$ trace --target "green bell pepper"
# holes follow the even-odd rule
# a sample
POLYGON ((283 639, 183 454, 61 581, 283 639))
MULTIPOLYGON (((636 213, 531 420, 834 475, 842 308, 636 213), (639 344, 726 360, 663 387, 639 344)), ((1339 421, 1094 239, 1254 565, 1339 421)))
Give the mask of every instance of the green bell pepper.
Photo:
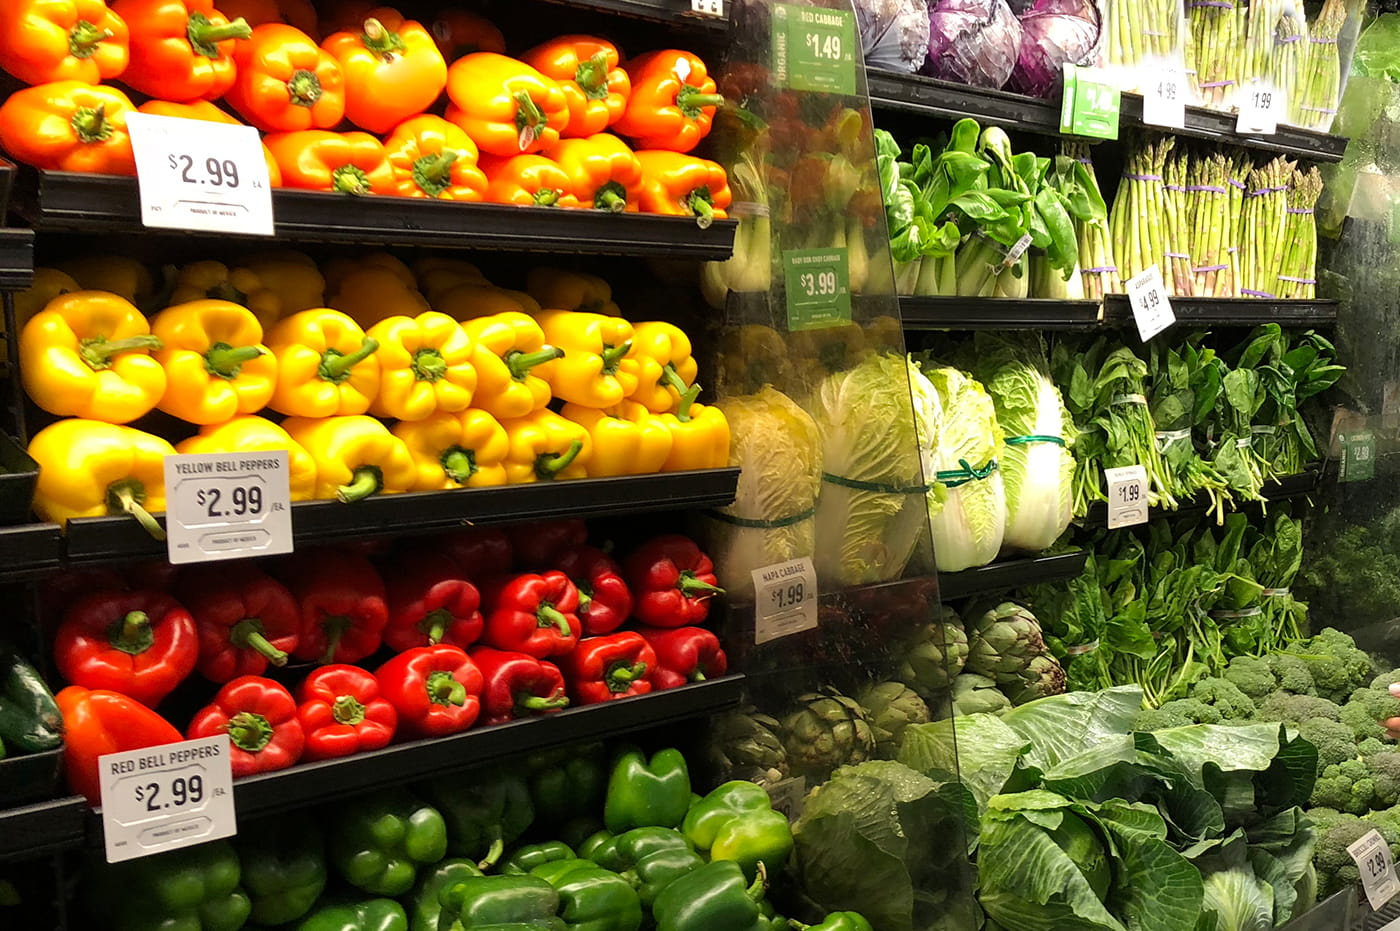
POLYGON ((63 719, 52 692, 34 667, 10 644, 0 642, 0 742, 0 759, 4 756, 4 745, 9 744, 17 754, 41 752, 63 746, 63 719))
POLYGON ((681 825, 690 803, 690 780, 685 758, 678 749, 660 750, 648 760, 640 749, 628 746, 617 756, 610 774, 605 801, 604 822, 610 833, 619 834, 636 827, 656 826, 672 828, 681 825))
POLYGON ((561 909, 560 913, 569 931, 637 931, 642 922, 642 910, 638 893, 627 880, 615 873, 604 869, 591 861, 577 859, 551 862, 536 868, 531 874, 549 882, 558 892, 561 909))
POLYGON ((749 879, 755 878, 760 860, 772 872, 780 872, 793 850, 794 842, 787 816, 772 810, 770 797, 765 789, 747 781, 731 781, 720 786, 692 806, 685 817, 681 830, 701 852, 708 852, 711 860, 732 860, 740 863, 749 879))
POLYGON ((564 925, 556 916, 560 903, 559 894, 549 882, 533 875, 513 876, 496 875, 467 878, 444 888, 438 896, 442 911, 439 921, 439 928, 450 927, 455 931, 458 926, 466 931, 475 931, 483 926, 519 923, 541 922, 558 931, 562 931, 564 925))
POLYGON ((87 873, 93 886, 83 896, 99 926, 117 931, 237 931, 247 922, 251 909, 249 897, 240 885, 241 872, 238 857, 231 844, 222 840, 116 864, 93 864, 87 873))
MULTIPOLYGON (((594 835, 600 832, 608 836, 600 819, 595 814, 575 818, 565 823, 558 833, 558 838, 576 851, 589 839, 594 835)), ((597 811, 601 811, 600 805, 597 811)))
POLYGON ((530 772, 527 782, 537 821, 551 827, 557 827, 574 818, 594 813, 603 802, 606 786, 606 767, 601 744, 592 744, 582 747, 563 748, 534 755, 527 761, 530 772))
POLYGON ((392 899, 382 898, 372 898, 352 901, 336 901, 323 906, 304 918, 296 927, 296 931, 408 931, 408 920, 403 907, 392 899))
POLYGON ((789 927, 801 931, 873 931, 872 925, 864 916, 855 912, 835 912, 827 915, 820 923, 813 925, 808 925, 793 921, 788 922, 789 927))
POLYGON ((232 841, 241 862, 242 882, 251 900, 251 923, 265 925, 287 924, 307 914, 326 888, 327 872, 323 835, 317 824, 308 817, 282 815, 244 826, 232 841))
POLYGON ((605 829, 597 831, 586 838, 579 844, 573 845, 579 858, 592 859, 600 847, 610 841, 615 836, 605 829))
POLYGON ((375 895, 400 896, 414 888, 418 866, 442 860, 447 853, 447 827, 440 812, 403 788, 390 788, 359 800, 335 824, 329 846, 331 862, 344 879, 355 887, 375 895))
POLYGON ((764 921, 759 904, 764 888, 763 876, 750 884, 738 864, 731 861, 714 861, 674 880, 663 888, 654 902, 653 917, 659 931, 762 931, 764 921))
POLYGON ((691 849, 684 847, 657 850, 642 857, 621 874, 637 891, 644 909, 650 911, 661 891, 672 882, 704 865, 704 859, 691 849))
POLYGON ((535 868, 546 863, 577 858, 574 849, 561 841, 550 841, 542 843, 524 846, 514 851, 502 866, 501 873, 508 875, 519 875, 529 873, 535 868))
POLYGON ((788 919, 778 913, 769 899, 765 898, 760 904, 760 913, 762 924, 759 931, 792 931, 792 925, 788 919))
POLYGON ((523 779, 500 770, 474 775, 465 778, 461 775, 436 778, 429 783, 428 795, 442 812, 448 824, 449 850, 456 856, 469 857, 477 861, 481 869, 487 870, 500 860, 506 844, 514 843, 534 822, 534 811, 529 791, 523 779))
POLYGON ((421 874, 413 891, 405 902, 409 920, 409 931, 438 931, 442 906, 439 898, 442 891, 455 883, 483 875, 474 862, 466 859, 446 859, 421 874))
POLYGON ((652 853, 664 850, 680 849, 694 851, 694 845, 685 835, 671 828, 646 827, 634 829, 601 842, 588 858, 606 869, 619 872, 629 869, 642 858, 652 853))

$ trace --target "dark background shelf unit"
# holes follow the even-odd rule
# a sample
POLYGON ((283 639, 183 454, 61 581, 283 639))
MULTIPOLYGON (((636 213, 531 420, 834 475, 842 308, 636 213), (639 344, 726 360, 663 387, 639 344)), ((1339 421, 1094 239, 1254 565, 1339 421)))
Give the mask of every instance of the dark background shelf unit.
POLYGON ((10 527, 0 527, 0 582, 10 582, 37 577, 57 569, 61 565, 62 537, 60 529, 57 525, 45 523, 35 523, 10 527))
POLYGON ((33 279, 34 234, 29 229, 0 229, 0 291, 20 291, 29 287, 33 279))
MULTIPOLYGON (((1334 300, 1280 300, 1245 298, 1206 298, 1172 297, 1171 305, 1179 326, 1253 326, 1273 322, 1288 327, 1329 327, 1337 324, 1338 302, 1334 300)), ((1104 320, 1106 325, 1126 326, 1134 321, 1127 295, 1114 295, 1105 297, 1104 320)))
POLYGON ((727 0, 723 3, 723 16, 716 17, 694 12, 688 0, 549 0, 554 4, 575 9, 588 9, 671 26, 682 26, 689 30, 699 30, 722 32, 727 29, 730 4, 727 0))
POLYGON ((1084 330, 1095 328, 1099 323, 1100 307, 1097 301, 1087 300, 1073 301, 1049 299, 1008 299, 965 297, 904 296, 899 298, 901 318, 905 331, 997 329, 1084 330))
POLYGON ((82 797, 70 797, 0 811, 0 862, 16 859, 29 859, 78 847, 84 840, 88 807, 82 797))
MULTIPOLYGON (((1322 469, 1315 465, 1297 474, 1266 483, 1261 492, 1265 504, 1313 495, 1321 486, 1322 469)), ((1197 497, 1183 503, 1175 510, 1169 511, 1154 507, 1149 515, 1153 518, 1181 514, 1198 513, 1207 510, 1207 501, 1202 495, 1197 497)), ((1106 522, 1106 505, 1100 501, 1091 506, 1088 516, 1079 522, 1086 527, 1102 527, 1106 522)), ((1227 513, 1259 502, 1236 502, 1231 506, 1227 506, 1227 513)))
POLYGON ((1070 580, 1082 573, 1088 557, 1087 550, 1076 550, 1071 552, 1035 557, 1013 558, 960 572, 939 574, 940 597, 944 602, 1041 583, 1070 580))

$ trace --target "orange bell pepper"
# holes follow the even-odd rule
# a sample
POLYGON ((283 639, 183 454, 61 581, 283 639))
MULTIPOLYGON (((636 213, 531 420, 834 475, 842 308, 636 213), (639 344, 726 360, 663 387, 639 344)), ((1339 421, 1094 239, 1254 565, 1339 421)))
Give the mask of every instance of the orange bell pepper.
POLYGON ((221 12, 230 19, 242 18, 253 28, 270 23, 282 23, 295 27, 314 39, 319 35, 316 11, 309 0, 217 0, 221 12))
POLYGON ((572 186, 568 174, 556 162, 541 155, 523 154, 508 158, 483 156, 481 166, 490 182, 486 196, 487 202, 525 206, 556 207, 578 207, 578 201, 572 192, 572 186))
POLYGON ((647 53, 628 63, 627 69, 632 78, 633 86, 624 115, 614 126, 615 131, 633 139, 638 148, 689 152, 709 133, 715 109, 724 103, 724 98, 716 92, 716 82, 707 75, 706 66, 696 55, 680 50, 668 49, 647 53))
POLYGON ((430 30, 446 61, 451 62, 465 55, 481 51, 506 54, 506 43, 502 32, 488 20, 475 14, 460 9, 442 9, 430 24, 430 30))
POLYGON ((708 227, 714 218, 726 218, 726 208, 732 203, 725 170, 715 162, 671 151, 646 150, 635 153, 642 166, 642 182, 640 188, 640 210, 645 213, 679 216, 694 216, 702 229, 708 227))
POLYGON ((75 81, 60 81, 21 89, 12 94, 0 108, 0 146, 18 161, 38 168, 103 174, 136 175, 135 163, 125 118, 135 107, 119 89, 75 81))
POLYGON ((345 76, 347 118, 357 126, 374 133, 386 133, 403 120, 427 110, 441 94, 447 80, 447 66, 431 35, 420 23, 406 19, 395 10, 381 7, 370 11, 360 30, 338 32, 327 37, 321 45, 339 61, 345 76))
MULTIPOLYGON (((141 112, 156 115, 223 123, 233 125, 244 125, 237 119, 209 101, 199 100, 182 103, 177 103, 160 100, 150 100, 136 108, 141 112)), ((264 143, 263 151, 269 174, 271 187, 282 187, 281 169, 271 152, 264 143)))
POLYGON ((565 95, 569 113, 569 122, 561 134, 566 137, 585 138, 601 132, 621 118, 626 108, 631 89, 629 74, 619 66, 620 54, 616 46, 604 39, 582 35, 565 35, 535 47, 522 56, 522 60, 559 84, 565 95))
POLYGON ((568 175, 574 195, 581 206, 616 212, 637 212, 643 168, 634 153, 618 137, 605 133, 600 133, 585 139, 562 139, 548 154, 568 175))
POLYGON ((525 63, 497 53, 479 52, 458 59, 448 71, 447 90, 451 103, 446 114, 448 119, 462 127, 483 152, 502 157, 544 151, 556 143, 570 120, 567 99, 559 84, 525 63))
POLYGON ((106 0, 0 0, 0 67, 24 83, 32 85, 61 80, 76 80, 92 84, 119 76, 128 64, 128 29, 123 19, 107 8, 106 0))
POLYGON ((198 99, 214 100, 224 95, 235 81, 234 40, 248 38, 252 29, 241 19, 230 20, 214 9, 214 0, 116 0, 113 9, 126 20, 131 33, 129 65, 122 75, 122 82, 147 96, 180 102, 198 99))
POLYGON ((477 164, 479 153, 476 145, 460 127, 440 117, 426 114, 410 118, 397 126, 384 142, 400 196, 472 202, 484 201, 488 181, 477 164))
POLYGON ((304 130, 299 132, 274 133, 264 136, 264 143, 272 153, 280 168, 284 185, 288 187, 357 195, 371 194, 394 195, 397 189, 384 147, 375 137, 363 132, 338 133, 324 130, 304 130))
POLYGON ((236 79, 227 96, 227 102, 252 125, 266 132, 332 128, 340 122, 345 112, 344 78, 339 63, 309 37, 294 27, 278 23, 267 23, 256 28, 248 40, 237 43, 235 51, 236 79))

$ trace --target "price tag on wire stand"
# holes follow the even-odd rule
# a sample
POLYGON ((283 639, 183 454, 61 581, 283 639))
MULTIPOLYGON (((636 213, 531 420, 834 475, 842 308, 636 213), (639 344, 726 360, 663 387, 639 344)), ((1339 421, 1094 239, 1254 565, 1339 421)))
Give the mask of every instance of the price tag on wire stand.
POLYGON ((802 813, 806 794, 805 777, 796 776, 781 780, 767 787, 773 809, 785 815, 790 823, 796 822, 802 813))
POLYGON ((128 114, 128 125, 135 155, 143 225, 151 227, 251 235, 274 236, 271 188, 263 148, 256 128, 137 113, 128 114))
POLYGON ((756 600, 755 605, 755 644, 759 645, 787 636, 816 628, 818 624, 818 588, 816 571, 809 557, 752 570, 756 600))
POLYGON ((1118 139, 1121 99, 1121 92, 1101 69, 1078 66, 1070 62, 1065 62, 1060 126, 1061 132, 1087 137, 1114 140, 1118 139))
POLYGON ((788 327, 790 331, 819 329, 851 322, 852 317, 847 250, 843 247, 811 250, 788 250, 783 252, 788 327))
POLYGON ((1396 875, 1394 863, 1389 847, 1378 831, 1372 830, 1348 846, 1347 851, 1357 865, 1365 894, 1373 910, 1378 911, 1400 892, 1400 879, 1396 875))
POLYGON ((1140 465, 1104 469, 1108 495, 1107 528, 1112 529, 1148 523, 1148 481, 1145 467, 1140 465))
POLYGON ((1375 434, 1367 429, 1337 434, 1337 440, 1340 450, 1338 481, 1344 483, 1372 480, 1375 476, 1376 445, 1375 434))
POLYGON ((723 0, 691 0, 691 9, 692 13, 702 16, 709 17, 724 17, 723 0))
POLYGON ((166 523, 169 561, 175 564, 224 560, 293 552, 289 488, 289 453, 283 450, 261 452, 167 456, 163 464, 167 500, 166 523))
POLYGON ((1185 127, 1185 108, 1186 86, 1182 71, 1165 68, 1151 72, 1151 83, 1143 90, 1143 120, 1145 124, 1181 129, 1185 127))
POLYGON ((854 96, 857 88, 855 53, 859 46, 854 13, 848 9, 829 9, 774 2, 771 8, 772 60, 773 75, 777 88, 854 96))
POLYGON ((1159 266, 1155 264, 1127 281, 1126 286, 1127 294, 1140 337, 1144 343, 1173 325, 1176 320, 1159 266))
POLYGON ((114 863, 199 844, 237 834, 229 751, 230 741, 225 734, 98 757, 106 862, 114 863))
POLYGON ((1256 79, 1248 83, 1237 96, 1238 114, 1235 133, 1255 135, 1270 135, 1276 133, 1279 120, 1287 111, 1287 104, 1283 92, 1267 82, 1256 79))

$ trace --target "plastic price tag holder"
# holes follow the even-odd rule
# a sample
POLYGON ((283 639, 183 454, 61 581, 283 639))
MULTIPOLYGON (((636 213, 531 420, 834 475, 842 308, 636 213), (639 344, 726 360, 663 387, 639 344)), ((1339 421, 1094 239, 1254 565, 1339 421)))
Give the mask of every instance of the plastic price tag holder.
POLYGON ((854 14, 850 9, 831 9, 776 3, 772 7, 772 68, 776 87, 794 90, 854 96, 857 88, 855 52, 859 45, 854 14))
POLYGON ((724 16, 723 0, 691 0, 691 9, 692 13, 702 16, 719 18, 724 16))
POLYGON ((1338 434, 1337 439, 1341 453, 1339 468, 1338 481, 1342 483, 1372 480, 1375 476, 1376 442, 1374 433, 1368 430, 1359 430, 1338 434))
POLYGON ((220 735, 100 756, 98 760, 102 803, 101 812, 107 863, 117 863, 232 836, 237 832, 228 737, 220 735))
POLYGON ((262 452, 168 456, 164 461, 164 479, 167 492, 166 526, 168 558, 173 565, 289 553, 294 549, 289 490, 289 453, 284 450, 262 452))
POLYGON ((787 636, 816 628, 818 624, 818 587, 816 571, 810 558, 803 558, 752 570, 755 594, 755 644, 759 645, 787 636))
POLYGON ((1064 66, 1064 87, 1060 123, 1061 132, 1087 137, 1114 140, 1118 139, 1121 93, 1102 69, 1082 67, 1066 62, 1064 66))
POLYGON ((1155 264, 1127 281, 1126 288, 1127 294, 1141 340, 1145 343, 1174 324, 1176 320, 1159 266, 1155 264))
POLYGON ((784 814, 790 823, 797 821, 801 816, 806 793, 805 777, 797 776, 781 780, 767 787, 773 809, 784 814))
POLYGON ((1265 81, 1254 79, 1244 87, 1238 97, 1238 115, 1235 128, 1236 133, 1254 135, 1270 135, 1276 133, 1279 120, 1287 111, 1287 102, 1283 92, 1265 81))
POLYGON ((823 249, 783 251, 788 329, 792 331, 820 329, 852 322, 852 316, 847 249, 843 246, 823 249))
POLYGON ((1151 84, 1145 88, 1143 96, 1143 120, 1144 124, 1180 129, 1185 127, 1186 82, 1181 71, 1167 68, 1154 71, 1151 84))
POLYGON ((1114 529, 1148 523, 1148 482, 1145 467, 1141 465, 1104 469, 1107 486, 1108 506, 1107 529, 1114 529))
POLYGON ((149 227, 266 236, 274 235, 271 186, 261 140, 256 128, 137 113, 128 114, 128 126, 135 156, 143 225, 149 227))
POLYGON ((1372 830, 1348 846, 1347 851, 1358 867, 1364 892, 1373 910, 1378 911, 1400 892, 1400 879, 1396 877, 1395 867, 1389 847, 1377 830, 1372 830))

